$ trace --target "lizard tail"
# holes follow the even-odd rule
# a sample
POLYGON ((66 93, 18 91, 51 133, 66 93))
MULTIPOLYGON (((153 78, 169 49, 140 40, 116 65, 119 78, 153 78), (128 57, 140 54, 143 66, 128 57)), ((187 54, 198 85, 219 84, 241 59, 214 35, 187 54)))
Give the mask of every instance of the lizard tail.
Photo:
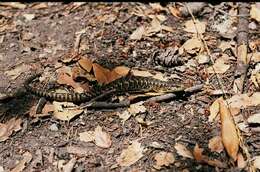
POLYGON ((27 91, 27 92, 32 93, 40 97, 44 97, 49 100, 57 101, 62 102, 72 102, 77 103, 89 101, 91 98, 91 96, 87 94, 83 93, 58 93, 52 92, 48 90, 40 89, 41 88, 32 87, 30 84, 33 80, 40 76, 42 74, 34 74, 25 81, 24 85, 27 91))

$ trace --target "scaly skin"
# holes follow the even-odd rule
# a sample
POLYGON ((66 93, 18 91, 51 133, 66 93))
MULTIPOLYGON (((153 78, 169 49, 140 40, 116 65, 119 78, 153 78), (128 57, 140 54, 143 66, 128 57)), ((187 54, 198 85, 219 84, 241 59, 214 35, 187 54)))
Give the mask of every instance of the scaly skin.
POLYGON ((79 103, 86 102, 90 100, 96 96, 100 95, 105 92, 112 90, 115 90, 115 93, 122 93, 131 92, 129 93, 138 92, 147 92, 151 91, 160 92, 179 92, 184 90, 184 88, 182 87, 176 87, 176 85, 172 83, 163 81, 148 77, 136 76, 132 75, 120 78, 108 84, 102 86, 98 86, 93 90, 94 94, 80 93, 58 93, 52 92, 48 90, 45 90, 38 88, 31 87, 30 84, 33 80, 39 76, 41 74, 36 74, 29 78, 25 83, 25 87, 27 91, 32 93, 41 97, 44 97, 50 100, 65 102, 70 102, 79 103))

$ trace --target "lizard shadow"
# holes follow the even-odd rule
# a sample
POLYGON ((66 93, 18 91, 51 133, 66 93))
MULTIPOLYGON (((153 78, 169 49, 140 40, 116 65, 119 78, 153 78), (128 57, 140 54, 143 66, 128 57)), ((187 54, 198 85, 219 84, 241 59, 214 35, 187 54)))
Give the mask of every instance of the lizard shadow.
POLYGON ((35 103, 36 100, 37 102, 37 98, 31 94, 28 93, 24 88, 25 87, 21 87, 16 90, 16 92, 10 97, 8 97, 0 102, 0 122, 8 120, 11 118, 16 117, 26 116, 30 109, 35 103))

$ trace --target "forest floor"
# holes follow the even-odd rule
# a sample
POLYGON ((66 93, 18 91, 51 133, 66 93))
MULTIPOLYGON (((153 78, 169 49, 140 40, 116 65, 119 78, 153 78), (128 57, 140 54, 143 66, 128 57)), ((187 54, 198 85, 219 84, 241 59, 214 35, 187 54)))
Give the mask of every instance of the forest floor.
POLYGON ((260 7, 259 3, 243 4, 229 2, 216 4, 200 3, 191 4, 179 3, 152 4, 146 3, 63 3, 59 2, 23 3, 1 3, 0 3, 0 153, 0 171, 122 171, 251 171, 260 167, 260 141, 259 137, 260 125, 260 58, 259 25, 260 7), (39 115, 35 113, 39 97, 26 92, 23 86, 25 80, 35 72, 42 72, 44 76, 40 81, 42 86, 50 80, 58 81, 58 83, 76 92, 86 91, 87 80, 95 80, 108 83, 116 77, 123 75, 129 69, 142 76, 158 76, 163 80, 173 81, 177 85, 183 85, 187 88, 203 84, 203 89, 194 92, 158 102, 148 101, 143 92, 135 99, 131 93, 115 95, 105 102, 118 102, 123 99, 133 99, 129 107, 107 108, 85 108, 81 111, 78 105, 48 101, 39 115), (75 81, 76 70, 85 70, 83 81, 75 81), (73 106, 75 110, 68 110, 65 106, 73 106))

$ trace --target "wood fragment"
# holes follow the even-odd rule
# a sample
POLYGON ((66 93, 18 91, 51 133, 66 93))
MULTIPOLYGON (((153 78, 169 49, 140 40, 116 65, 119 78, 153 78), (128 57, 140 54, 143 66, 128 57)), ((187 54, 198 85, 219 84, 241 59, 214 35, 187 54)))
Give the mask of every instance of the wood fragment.
POLYGON ((237 93, 243 93, 244 89, 244 85, 246 78, 248 68, 250 60, 247 58, 248 38, 248 30, 249 30, 248 26, 249 22, 248 21, 248 17, 244 17, 248 15, 249 15, 249 9, 250 7, 248 3, 240 3, 239 6, 239 15, 240 15, 238 24, 237 39, 237 64, 235 74, 235 78, 236 78, 234 82, 234 91, 237 93))

